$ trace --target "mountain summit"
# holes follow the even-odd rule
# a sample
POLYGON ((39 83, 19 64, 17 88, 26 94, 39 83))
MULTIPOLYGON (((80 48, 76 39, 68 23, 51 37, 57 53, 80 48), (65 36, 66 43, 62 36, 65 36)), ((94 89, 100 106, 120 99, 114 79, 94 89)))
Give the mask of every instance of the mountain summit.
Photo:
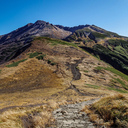
POLYGON ((0 36, 0 64, 4 62, 14 58, 22 52, 31 45, 30 43, 33 39, 35 37, 42 37, 40 36, 48 37, 52 38, 63 39, 69 36, 72 32, 61 29, 58 27, 49 23, 44 21, 39 20, 34 23, 30 23, 7 34, 0 36), (6 54, 5 52, 6 50, 6 54))
POLYGON ((0 37, 0 44, 5 43, 3 44, 8 43, 15 42, 20 40, 27 39, 33 36, 46 36, 54 38, 63 39, 70 35, 71 33, 71 32, 61 29, 56 26, 44 21, 39 20, 37 21, 33 24, 34 23, 30 23, 16 30, 11 32, 8 34, 6 34, 0 37))

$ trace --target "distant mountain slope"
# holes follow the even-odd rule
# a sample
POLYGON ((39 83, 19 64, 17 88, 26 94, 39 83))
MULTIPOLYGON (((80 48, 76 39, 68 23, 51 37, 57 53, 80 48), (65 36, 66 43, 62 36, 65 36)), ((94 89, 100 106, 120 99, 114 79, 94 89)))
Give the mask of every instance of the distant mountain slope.
POLYGON ((110 39, 108 40, 104 43, 102 45, 100 44, 96 44, 92 47, 82 46, 82 48, 91 53, 100 59, 110 64, 117 69, 124 73, 128 75, 128 41, 123 40, 119 39, 110 39))
POLYGON ((91 25, 82 25, 71 27, 65 27, 61 25, 55 25, 61 29, 68 31, 74 32, 79 29, 82 29, 89 26, 91 25))
MULTIPOLYGON (((69 28, 73 33, 66 38, 66 40, 71 42, 74 41, 78 41, 76 40, 81 41, 85 41, 85 38, 89 37, 88 38, 95 41, 96 42, 100 40, 98 39, 102 39, 107 37, 111 38, 115 37, 120 38, 121 36, 113 32, 108 31, 94 25, 82 25, 84 26, 80 25, 82 26, 72 27, 74 28, 69 28), (74 31, 71 30, 76 30, 74 31)), ((65 29, 65 28, 66 27, 62 28, 65 29)))
POLYGON ((117 69, 126 74, 128 74, 128 38, 126 37, 121 36, 113 32, 108 31, 98 27, 94 25, 89 25, 81 29, 79 29, 74 32, 66 38, 65 39, 65 40, 76 44, 87 51, 94 55, 100 59, 110 64, 117 69))

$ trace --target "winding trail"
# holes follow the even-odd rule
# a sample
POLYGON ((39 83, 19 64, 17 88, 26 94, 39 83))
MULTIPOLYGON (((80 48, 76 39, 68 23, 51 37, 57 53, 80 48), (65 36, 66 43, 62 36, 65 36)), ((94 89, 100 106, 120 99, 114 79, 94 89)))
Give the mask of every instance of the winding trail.
MULTIPOLYGON (((56 121, 55 122, 55 126, 53 127, 48 127, 51 128, 95 128, 95 127, 92 122, 89 121, 89 118, 86 113, 81 111, 86 105, 89 105, 93 103, 97 100, 99 99, 91 99, 93 100, 85 101, 80 103, 64 105, 65 106, 60 106, 60 108, 54 111, 53 114, 54 117, 56 121)), ((68 62, 67 66, 72 69, 71 70, 73 75, 73 77, 70 83, 71 85, 68 89, 72 89, 78 93, 80 95, 84 95, 84 96, 88 94, 81 93, 78 88, 77 90, 75 85, 72 84, 72 81, 77 80, 79 80, 81 77, 81 73, 80 73, 78 68, 77 67, 79 63, 82 63, 82 61, 84 58, 79 59, 81 60, 76 60, 76 63, 74 64, 70 64, 70 66, 68 62)))
POLYGON ((75 60, 76 63, 75 64, 71 64, 67 63, 66 65, 70 68, 73 75, 73 77, 71 81, 70 82, 70 86, 65 90, 72 89, 80 95, 82 96, 86 96, 90 95, 93 96, 94 95, 95 97, 95 94, 89 93, 84 93, 80 92, 80 90, 75 86, 77 85, 72 84, 73 81, 78 80, 81 78, 81 74, 78 68, 77 68, 80 63, 82 63, 82 62, 84 58, 83 56, 81 59, 77 60, 75 60))

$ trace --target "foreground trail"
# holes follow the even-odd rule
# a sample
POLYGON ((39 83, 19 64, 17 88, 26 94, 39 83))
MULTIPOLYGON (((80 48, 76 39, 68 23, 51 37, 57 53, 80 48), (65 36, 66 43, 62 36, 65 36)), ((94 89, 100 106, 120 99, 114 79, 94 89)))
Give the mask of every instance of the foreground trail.
MULTIPOLYGON (((60 106, 60 108, 54 111, 53 114, 56 121, 56 126, 54 128, 95 128, 95 127, 89 120, 89 118, 86 113, 80 111, 82 110, 84 106, 89 105, 95 102, 98 99, 91 99, 93 100, 86 101, 79 103, 66 105, 64 106, 60 106)), ((50 127, 52 128, 54 127, 50 127)))

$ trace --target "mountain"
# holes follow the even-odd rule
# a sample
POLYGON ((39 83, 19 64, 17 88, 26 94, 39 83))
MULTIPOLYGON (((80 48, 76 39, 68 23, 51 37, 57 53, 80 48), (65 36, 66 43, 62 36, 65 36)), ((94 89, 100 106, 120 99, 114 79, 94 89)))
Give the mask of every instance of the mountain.
POLYGON ((48 22, 38 20, 33 24, 34 23, 30 23, 18 29, 7 34, 1 36, 0 39, 0 64, 10 60, 16 57, 17 56, 32 44, 30 43, 33 39, 35 37, 43 36, 48 37, 60 39, 64 39, 65 38, 71 34, 71 32, 63 30, 63 29, 58 28, 58 27, 48 23, 48 22))
POLYGON ((4 35, 0 36, 0 64, 1 64, 8 61, 13 59, 19 55, 24 51, 31 46, 31 41, 36 37, 47 37, 59 39, 62 39, 71 43, 76 44, 80 47, 94 55, 104 61, 110 64, 117 69, 126 74, 128 74, 128 67, 127 69, 128 63, 128 38, 126 37, 121 36, 113 32, 108 31, 97 26, 93 25, 82 25, 71 27, 65 27, 61 25, 54 25, 44 21, 39 20, 34 23, 30 23, 16 30, 4 35))
POLYGON ((103 29, 94 25, 81 25, 73 27, 66 27, 59 25, 53 25, 43 21, 36 21, 38 22, 26 24, 27 25, 7 34, 0 36, 0 110, 0 128, 28 128, 65 127, 92 127, 90 120, 93 122, 95 127, 109 127, 113 128, 118 127, 127 128, 128 124, 127 115, 128 117, 128 78, 127 74, 128 58, 128 38, 103 29), (75 112, 75 116, 72 116, 71 112, 75 112), (92 104, 95 100, 96 103, 92 104), (85 119, 88 119, 87 123, 85 119))
POLYGON ((101 28, 94 25, 82 25, 71 27, 65 27, 61 25, 54 25, 44 21, 39 20, 34 23, 30 23, 16 30, 4 35, 0 36, 0 64, 1 64, 8 61, 13 59, 19 55, 24 51, 31 46, 31 41, 36 37, 47 37, 59 39, 62 39, 71 43, 76 44, 80 47, 94 55, 104 61, 110 64, 119 70, 126 74, 128 74, 128 67, 127 69, 128 63, 128 38, 126 37, 121 36, 113 32, 111 32, 101 28))

